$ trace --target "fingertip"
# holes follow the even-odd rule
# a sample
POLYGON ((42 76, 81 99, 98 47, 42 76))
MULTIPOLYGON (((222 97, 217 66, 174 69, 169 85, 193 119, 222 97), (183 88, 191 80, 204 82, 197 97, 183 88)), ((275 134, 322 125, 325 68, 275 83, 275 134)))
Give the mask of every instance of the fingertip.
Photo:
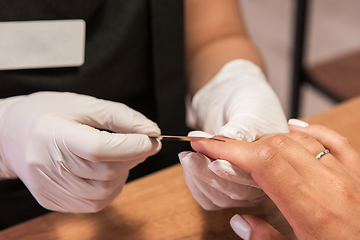
POLYGON ((245 240, 250 240, 251 234, 252 229, 250 224, 242 217, 239 215, 237 214, 233 216, 230 221, 230 224, 234 232, 240 237, 245 240))
POLYGON ((140 125, 135 128, 134 131, 136 133, 143 134, 151 136, 156 136, 161 135, 161 131, 157 124, 149 120, 148 119, 147 124, 140 125))
POLYGON ((291 126, 302 127, 304 128, 309 126, 309 124, 308 123, 298 119, 289 119, 288 121, 288 125, 291 126))
POLYGON ((216 160, 211 163, 210 163, 208 167, 214 172, 218 172, 219 170, 226 171, 226 173, 231 174, 235 174, 230 163, 231 162, 229 162, 225 160, 216 160))
POLYGON ((201 175, 206 171, 207 167, 211 162, 211 160, 203 154, 194 152, 189 152, 182 158, 180 158, 180 161, 183 167, 187 169, 192 173, 195 175, 201 175))
MULTIPOLYGON (((197 141, 192 141, 190 142, 191 146, 195 151, 200 152, 202 153, 205 149, 203 143, 204 145, 204 141, 202 140, 195 140, 197 141)), ((201 137, 210 138, 214 136, 210 134, 202 131, 192 131, 188 133, 189 138, 190 137, 201 137)), ((205 138, 204 140, 206 140, 205 138)))
POLYGON ((156 153, 160 151, 162 147, 162 144, 160 140, 159 139, 155 139, 157 143, 157 148, 156 146, 155 151, 156 153))
POLYGON ((184 152, 180 152, 178 155, 178 156, 180 160, 186 157, 190 152, 188 151, 182 151, 184 152))
POLYGON ((188 136, 191 137, 204 137, 208 138, 213 137, 213 135, 202 131, 192 131, 188 133, 188 136))
POLYGON ((190 161, 191 152, 184 151, 184 152, 179 153, 178 155, 180 163, 182 166, 182 167, 187 169, 188 167, 189 169, 188 165, 190 165, 191 159, 190 161))

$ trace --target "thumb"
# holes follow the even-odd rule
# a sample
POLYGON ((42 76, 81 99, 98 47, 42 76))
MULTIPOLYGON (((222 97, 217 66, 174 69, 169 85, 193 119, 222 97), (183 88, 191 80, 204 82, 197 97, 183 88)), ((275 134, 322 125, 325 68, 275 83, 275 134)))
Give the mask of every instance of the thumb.
POLYGON ((230 224, 232 228, 237 235, 245 240, 256 240, 260 239, 263 240, 286 240, 286 238, 282 235, 270 225, 264 221, 256 217, 249 215, 234 215, 230 221, 230 224))

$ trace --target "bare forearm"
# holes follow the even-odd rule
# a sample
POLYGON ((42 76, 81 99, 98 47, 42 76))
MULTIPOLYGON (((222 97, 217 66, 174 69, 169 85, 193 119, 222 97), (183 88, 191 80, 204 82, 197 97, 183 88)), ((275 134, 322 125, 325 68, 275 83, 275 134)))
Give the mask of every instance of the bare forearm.
POLYGON ((263 68, 263 64, 260 56, 255 47, 248 38, 243 24, 239 7, 236 0, 202 0, 187 0, 185 8, 186 14, 185 23, 186 63, 189 93, 193 95, 203 86, 228 62, 235 59, 246 59, 263 68))
POLYGON ((232 60, 237 59, 245 59, 251 61, 262 68, 263 68, 263 64, 260 56, 254 47, 247 39, 236 37, 227 37, 215 42, 209 44, 192 56, 192 58, 188 60, 187 64, 188 84, 189 90, 192 95, 194 94, 212 78, 221 69, 223 65, 232 60))

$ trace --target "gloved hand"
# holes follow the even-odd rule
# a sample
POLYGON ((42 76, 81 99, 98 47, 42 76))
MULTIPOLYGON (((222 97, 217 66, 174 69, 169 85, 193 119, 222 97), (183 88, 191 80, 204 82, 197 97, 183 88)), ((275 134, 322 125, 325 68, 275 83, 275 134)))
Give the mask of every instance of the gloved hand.
POLYGON ((193 196, 202 207, 206 210, 217 210, 222 208, 237 207, 249 207, 254 206, 264 199, 266 195, 260 188, 248 173, 224 160, 219 160, 213 161, 201 153, 191 152, 181 152, 179 156, 183 169, 186 182, 193 196))
POLYGON ((160 134, 160 130, 154 122, 123 104, 102 100, 87 96, 70 93, 40 92, 26 96, 21 96, 0 100, 0 178, 20 178, 40 204, 47 209, 64 212, 95 212, 100 210, 110 203, 121 191, 128 175, 128 171, 135 166, 160 150, 161 146, 159 141, 152 139, 143 134, 160 134), (100 129, 105 129, 115 133, 111 133, 100 129))
MULTIPOLYGON (((200 129, 211 135, 218 135, 250 142, 265 134, 280 132, 288 132, 288 125, 280 103, 259 67, 249 61, 237 59, 227 63, 212 80, 195 94, 191 103, 187 105, 187 121, 189 126, 200 129)), ((250 176, 237 167, 223 160, 210 160, 195 154, 181 153, 179 157, 184 169, 184 175, 190 190, 195 198, 204 209, 211 210, 227 207, 237 207, 253 205, 262 200, 264 196, 250 176)))

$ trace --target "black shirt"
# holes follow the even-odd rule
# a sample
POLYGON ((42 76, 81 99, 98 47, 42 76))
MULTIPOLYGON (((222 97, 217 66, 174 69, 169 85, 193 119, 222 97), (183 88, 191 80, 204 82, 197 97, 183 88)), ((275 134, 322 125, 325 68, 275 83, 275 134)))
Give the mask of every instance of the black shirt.
MULTIPOLYGON (((56 20, 61 19, 82 19, 86 21, 85 63, 82 67, 37 69, 0 71, 0 98, 28 94, 40 91, 65 91, 88 95, 103 99, 124 103, 143 114, 158 124, 163 134, 180 135, 187 134, 189 130, 185 125, 185 113, 184 98, 185 94, 183 20, 183 2, 179 0, 175 1, 161 0, 103 0, 41 1, 11 0, 0 2, 0 21, 56 20)), ((21 183, 15 180, 0 181, 0 213, 1 217, 0 228, 4 228, 45 212, 37 204, 21 183)), ((145 175, 178 162, 177 152, 189 149, 189 143, 169 142, 164 142, 162 151, 158 154, 131 170, 129 180, 145 175)))

